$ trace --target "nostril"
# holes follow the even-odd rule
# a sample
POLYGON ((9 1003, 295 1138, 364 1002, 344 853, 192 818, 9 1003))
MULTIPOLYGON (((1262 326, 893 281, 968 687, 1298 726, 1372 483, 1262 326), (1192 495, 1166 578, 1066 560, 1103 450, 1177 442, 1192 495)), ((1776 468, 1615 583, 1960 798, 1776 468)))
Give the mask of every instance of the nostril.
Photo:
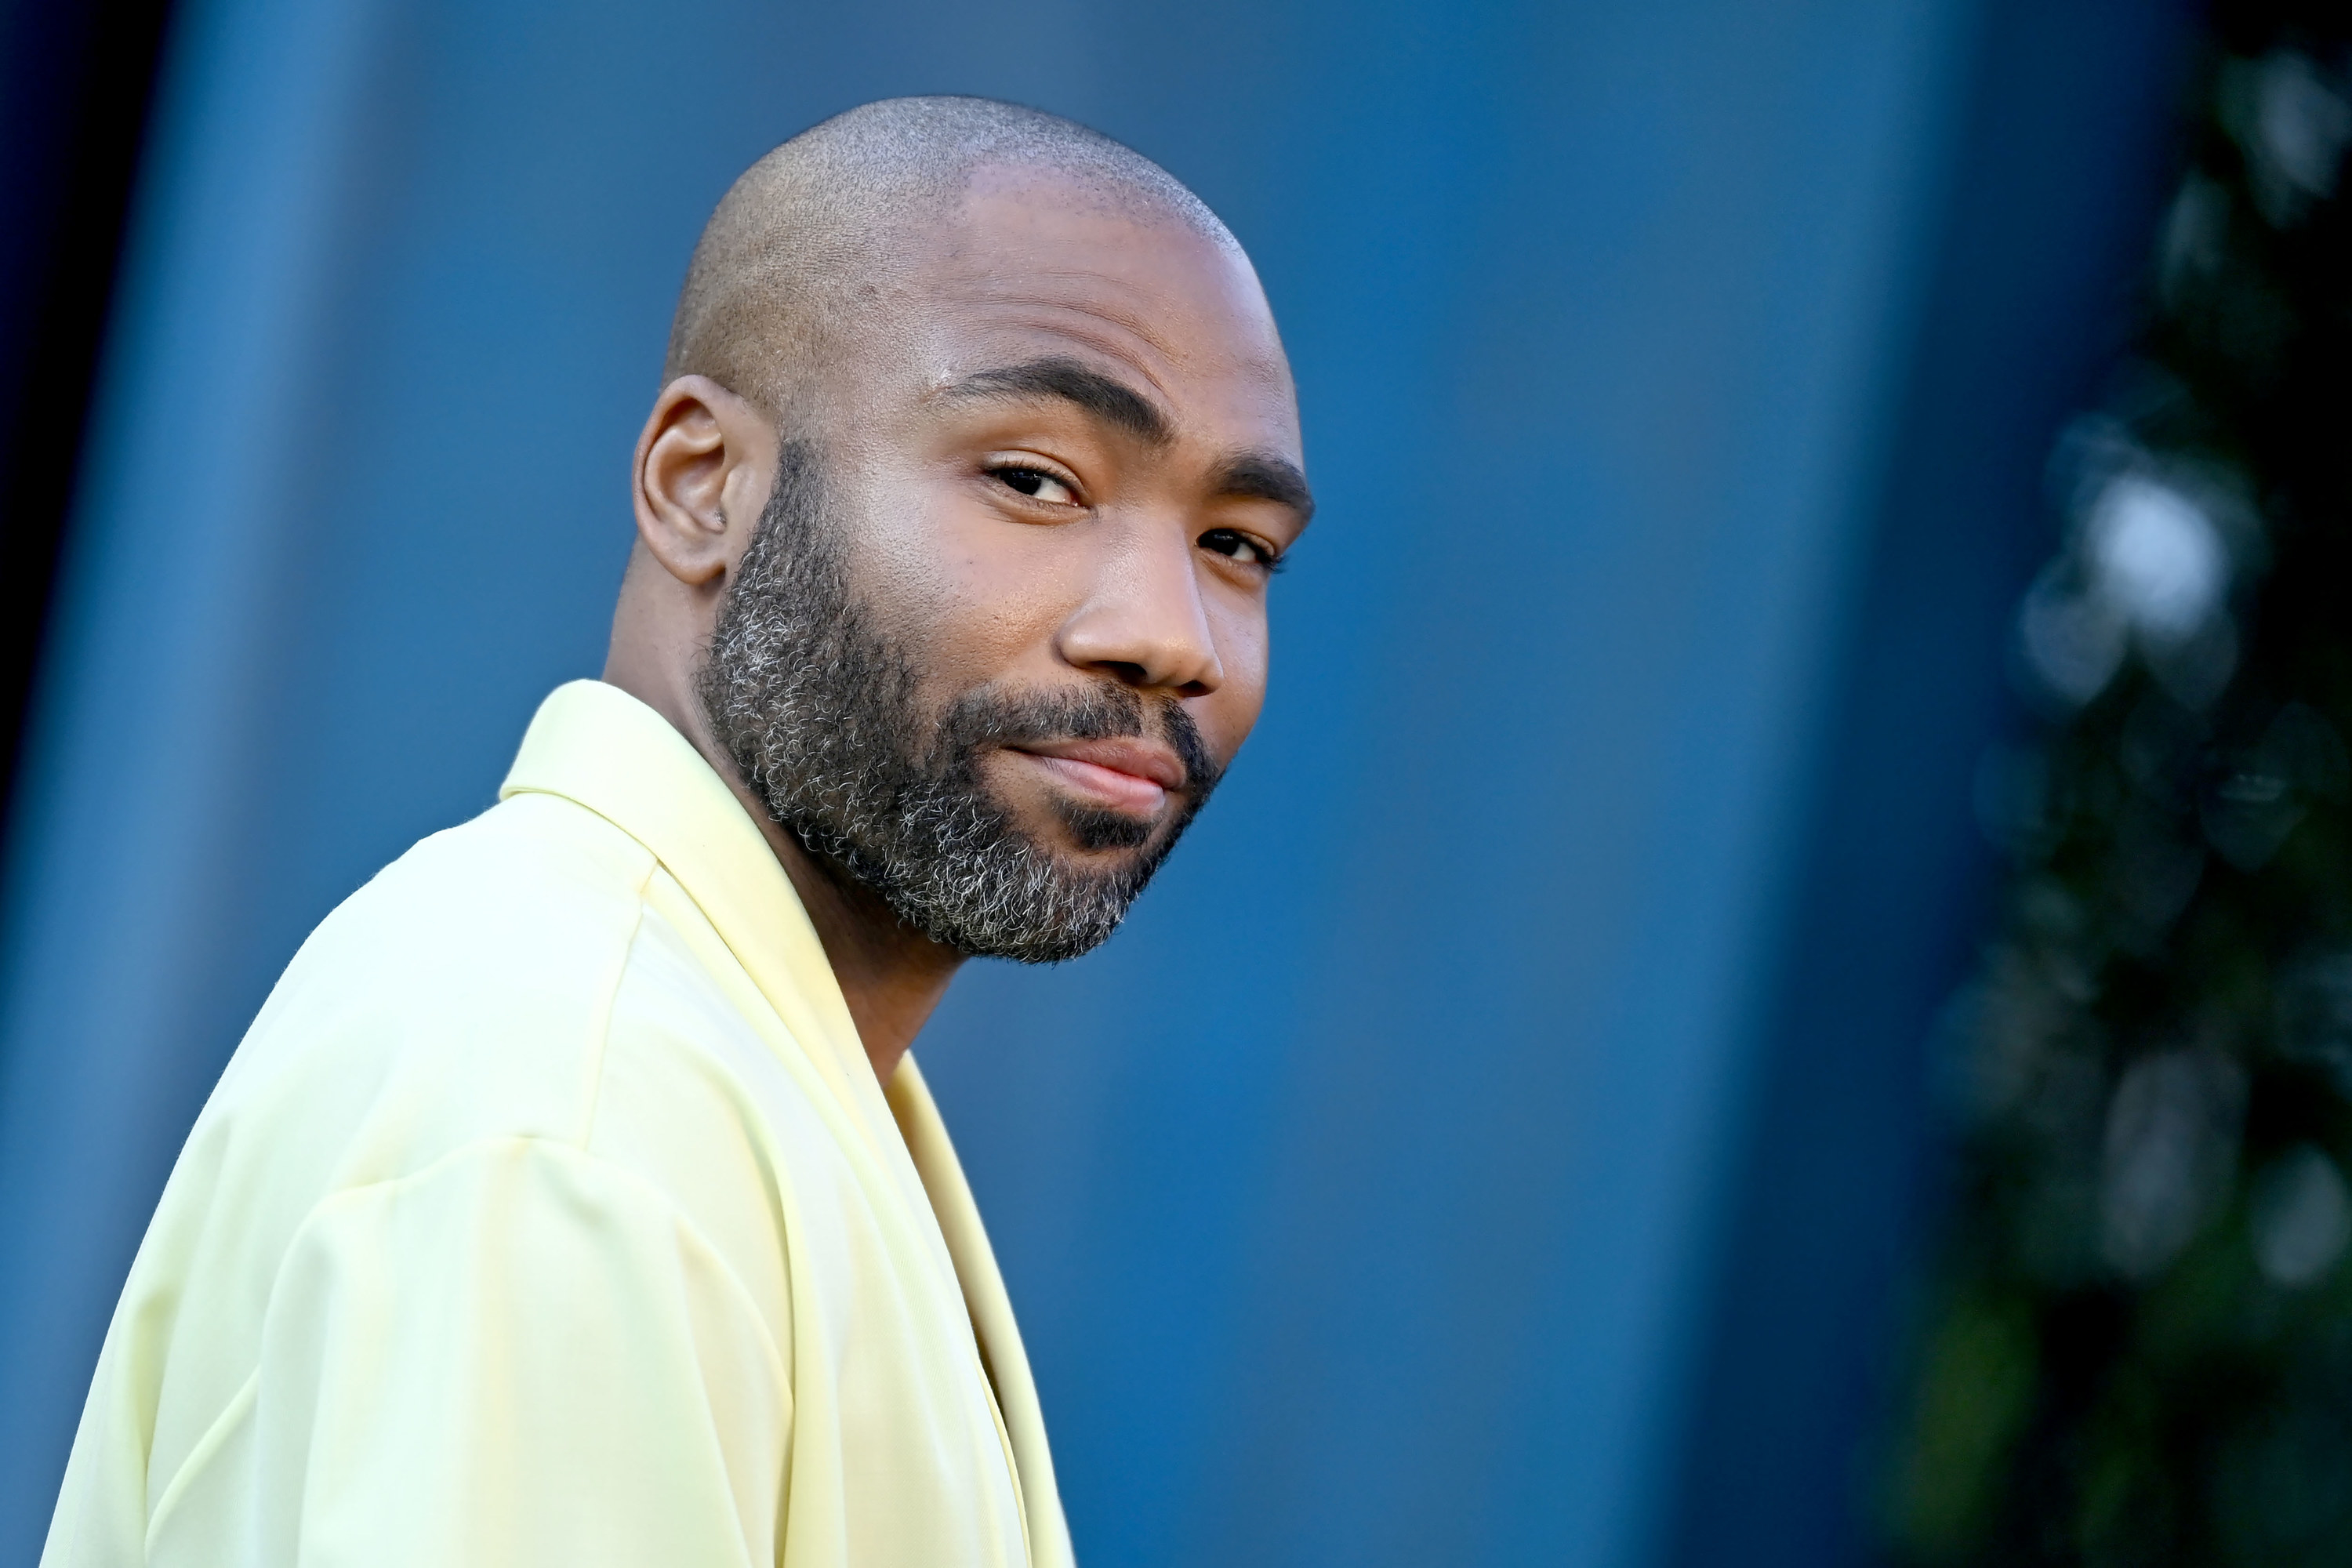
POLYGON ((1133 686, 1145 686, 1152 684, 1148 670, 1139 663, 1120 661, 1100 661, 1098 668, 1114 676, 1124 683, 1133 686))

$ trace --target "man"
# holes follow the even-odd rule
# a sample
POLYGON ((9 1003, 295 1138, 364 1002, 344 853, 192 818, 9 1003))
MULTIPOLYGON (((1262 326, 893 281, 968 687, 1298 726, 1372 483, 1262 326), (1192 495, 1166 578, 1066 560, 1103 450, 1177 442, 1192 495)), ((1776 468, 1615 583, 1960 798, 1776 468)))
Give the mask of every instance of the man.
POLYGON ((1108 937, 1244 741, 1263 700, 1268 578, 1308 519, 1292 389, 1276 331, 1246 258, 1199 200, 1140 155, 1053 117, 977 100, 871 104, 786 142, 735 184, 697 247, 634 473, 636 527, 604 680, 560 688, 537 715, 493 811, 419 845, 327 919, 296 958, 226 1071, 178 1163, 111 1325, 44 1558, 59 1568, 136 1563, 1066 1564, 1070 1553, 1027 1363, 976 1211, 908 1047, 966 956, 1064 960, 1108 937))

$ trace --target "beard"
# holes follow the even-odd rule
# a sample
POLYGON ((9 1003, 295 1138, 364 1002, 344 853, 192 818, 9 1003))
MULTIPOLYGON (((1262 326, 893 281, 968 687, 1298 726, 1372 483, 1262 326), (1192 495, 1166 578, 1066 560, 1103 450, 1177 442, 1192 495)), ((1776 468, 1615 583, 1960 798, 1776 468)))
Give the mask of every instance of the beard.
POLYGON ((821 466, 810 444, 788 440, 781 449, 777 481, 722 606, 696 689, 714 735, 772 816, 828 873, 875 892, 905 924, 964 954, 1050 963, 1091 952, 1113 932, 1214 786, 1220 771, 1179 701, 1097 676, 1056 691, 1003 690, 983 682, 928 706, 919 649, 887 635, 850 590, 842 557, 845 531, 830 508, 821 466), (1060 825, 1085 852, 1128 851, 1107 865, 1079 865, 1034 840, 987 788, 980 766, 989 750, 1053 741, 1152 736, 1171 746, 1186 767, 1186 784, 1165 824, 1055 798, 1060 825))

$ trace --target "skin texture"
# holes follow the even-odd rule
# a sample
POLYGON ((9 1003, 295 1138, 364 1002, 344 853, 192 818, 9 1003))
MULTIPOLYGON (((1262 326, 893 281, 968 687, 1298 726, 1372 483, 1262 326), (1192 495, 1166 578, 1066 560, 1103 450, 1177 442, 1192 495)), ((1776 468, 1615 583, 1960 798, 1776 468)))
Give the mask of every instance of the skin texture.
MULTIPOLYGON (((1105 680, 1180 700, 1220 765, 1232 760, 1259 715, 1268 678, 1267 563, 1295 544, 1308 514, 1292 382, 1269 310, 1245 257, 1176 218, 1102 201, 1081 184, 1045 170, 983 166, 913 255, 862 290, 870 307, 835 325, 802 371, 793 432, 819 442, 846 545, 851 592, 915 660, 930 712, 986 680, 1038 690, 1105 680)), ((709 731, 693 681, 728 587, 774 483, 782 427, 774 414, 705 376, 687 374, 663 388, 639 437, 633 472, 636 530, 604 677, 665 715, 743 799, 811 914, 877 1077, 887 1083, 963 957, 902 923, 879 898, 807 853, 767 813, 709 731)), ((1053 807, 1057 796, 1169 825, 1178 806, 1146 754, 1076 761, 1054 744, 988 753, 981 776, 1032 838, 1079 864, 1139 853, 1081 847, 1053 807)))

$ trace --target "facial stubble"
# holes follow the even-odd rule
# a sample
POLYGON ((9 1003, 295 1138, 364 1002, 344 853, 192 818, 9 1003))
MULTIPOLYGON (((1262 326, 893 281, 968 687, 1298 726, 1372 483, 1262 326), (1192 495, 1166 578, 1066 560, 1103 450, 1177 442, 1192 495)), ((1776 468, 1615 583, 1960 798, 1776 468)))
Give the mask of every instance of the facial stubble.
POLYGON ((1166 694, 1147 695, 1108 677, 1080 675, 1051 690, 1007 690, 982 684, 927 703, 919 649, 888 634, 851 589, 844 559, 846 535, 830 503, 821 463, 810 444, 791 440, 781 448, 777 481, 722 606, 697 689, 714 734, 773 817, 829 871, 874 890, 901 921, 962 953, 1046 963, 1087 953, 1111 934, 1213 789, 1220 772, 1182 706, 1166 694), (980 769, 989 752, 1030 743, 1150 735, 1176 750, 1188 776, 1164 824, 1061 798, 1053 806, 1070 839, 1089 856, 1125 851, 1103 865, 1082 864, 1036 841, 993 795, 980 769))

